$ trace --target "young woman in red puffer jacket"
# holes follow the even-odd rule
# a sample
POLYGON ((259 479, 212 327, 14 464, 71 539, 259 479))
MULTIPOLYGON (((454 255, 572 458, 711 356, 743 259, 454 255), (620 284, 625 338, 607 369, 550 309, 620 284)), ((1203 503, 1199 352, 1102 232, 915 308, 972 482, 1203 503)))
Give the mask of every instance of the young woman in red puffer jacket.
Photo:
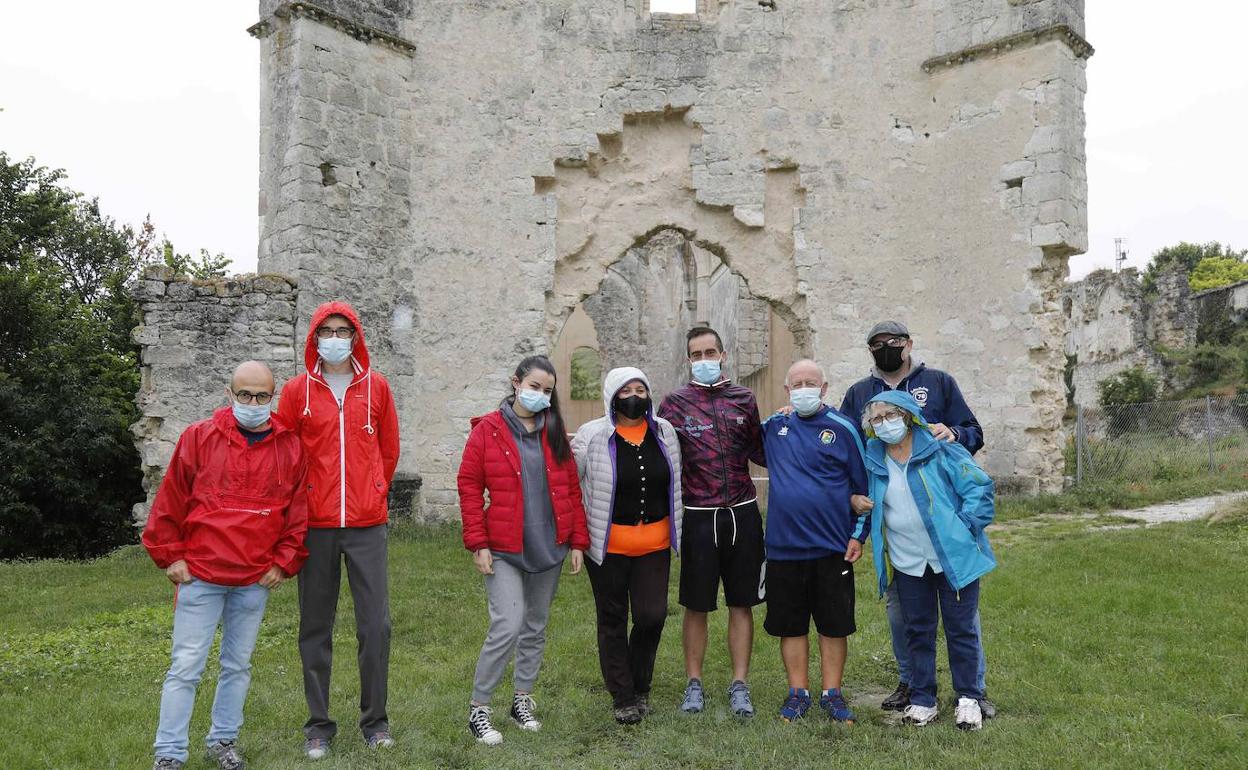
POLYGON ((524 358, 511 378, 509 393, 498 410, 474 419, 457 476, 465 547, 472 552, 475 566, 485 577, 490 624, 477 664, 469 713, 469 729, 480 743, 496 745, 503 737, 492 723, 491 698, 515 650, 514 691, 510 712, 511 719, 524 730, 540 730, 531 693, 539 672, 545 645, 545 629, 564 559, 570 555, 572 575, 580 572, 589 541, 576 462, 573 458, 558 405, 555 369, 545 356, 524 358))

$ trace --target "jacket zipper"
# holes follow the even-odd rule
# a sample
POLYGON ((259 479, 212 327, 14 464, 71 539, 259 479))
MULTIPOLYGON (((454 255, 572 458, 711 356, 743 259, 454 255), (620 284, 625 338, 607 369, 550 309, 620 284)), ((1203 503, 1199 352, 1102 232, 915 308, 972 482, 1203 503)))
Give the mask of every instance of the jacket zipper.
POLYGON ((727 466, 723 446, 723 429, 719 419, 718 396, 712 385, 710 389, 712 417, 715 425, 717 448, 721 466, 722 482, 722 488, 721 505, 729 505, 729 494, 730 490, 727 466))
MULTIPOLYGON (((929 521, 933 522, 933 531, 935 531, 934 516, 934 500, 931 493, 923 472, 922 468, 916 469, 926 491, 929 502, 929 521)), ((956 581, 956 574, 954 574, 950 564, 943 565, 951 577, 956 581)), ((955 589, 955 596, 960 602, 960 589, 955 589)))
POLYGON ((257 514, 263 516, 269 516, 272 509, 259 509, 237 508, 232 508, 229 510, 235 510, 247 513, 257 514))
POLYGON ((345 421, 344 410, 346 397, 345 392, 343 399, 339 405, 338 426, 339 430, 340 454, 340 528, 346 528, 346 511, 345 504, 346 500, 345 487, 346 483, 345 460, 345 421))

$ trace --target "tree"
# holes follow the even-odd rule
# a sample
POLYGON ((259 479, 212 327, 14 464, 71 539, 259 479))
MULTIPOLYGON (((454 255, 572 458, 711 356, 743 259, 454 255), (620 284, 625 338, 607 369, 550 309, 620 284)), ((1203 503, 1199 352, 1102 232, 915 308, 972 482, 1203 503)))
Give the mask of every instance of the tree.
POLYGON ((36 166, 32 159, 15 163, 0 151, 0 308, 0 456, 0 557, 91 557, 135 538, 129 510, 143 497, 139 459, 128 428, 139 417, 133 400, 139 384, 137 352, 128 335, 137 318, 137 307, 124 288, 151 256, 140 249, 141 236, 102 215, 96 200, 87 200, 63 185, 63 173, 36 166))
POLYGON ((1224 286, 1248 279, 1248 261, 1242 257, 1226 256, 1224 257, 1206 257, 1200 260, 1190 274, 1189 283, 1193 292, 1197 292, 1224 286))
POLYGON ((1248 257, 1248 250, 1236 251, 1229 246, 1216 242, 1197 244, 1184 241, 1175 245, 1162 248, 1153 255, 1143 275, 1142 287, 1145 292, 1151 294, 1155 292, 1157 279, 1162 273, 1172 269, 1179 268, 1190 275, 1202 260, 1211 257, 1231 257, 1241 261, 1248 257))
POLYGON ((1148 402, 1156 399, 1158 388, 1158 380, 1140 367, 1133 367, 1101 380, 1098 384, 1101 405, 1107 407, 1148 402))

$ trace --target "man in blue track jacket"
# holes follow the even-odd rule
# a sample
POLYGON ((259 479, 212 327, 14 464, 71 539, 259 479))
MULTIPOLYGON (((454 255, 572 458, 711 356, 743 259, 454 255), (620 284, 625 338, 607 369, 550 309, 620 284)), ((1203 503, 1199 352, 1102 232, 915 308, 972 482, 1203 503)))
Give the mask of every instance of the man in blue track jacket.
MULTIPOLYGON (((863 411, 873 397, 890 389, 909 393, 921 408, 924 420, 929 424, 932 436, 940 440, 958 442, 973 455, 984 445, 983 430, 966 402, 954 377, 943 371, 929 368, 912 358, 912 340, 906 325, 897 321, 883 321, 873 326, 867 336, 867 345, 875 364, 870 374, 850 387, 843 398, 839 411, 855 423, 861 436, 863 411)), ((893 652, 899 668, 899 683, 895 691, 881 704, 883 709, 901 711, 909 704, 910 665, 900 604, 894 586, 890 585, 886 595, 886 606, 892 639, 893 652)), ((995 717, 995 706, 985 698, 980 704, 984 717, 995 717)), ((985 666, 982 643, 978 686, 983 691, 985 666)), ((979 628, 978 613, 974 625, 979 628)))
POLYGON ((809 688, 809 627, 812 617, 818 633, 823 691, 818 705, 835 721, 853 723, 854 717, 839 689, 847 653, 847 637, 855 631, 853 564, 861 554, 867 519, 856 514, 850 498, 867 493, 867 480, 860 437, 853 422, 822 402, 828 387, 818 364, 806 359, 792 365, 785 379, 793 412, 773 415, 763 426, 763 443, 770 475, 766 536, 766 632, 781 639, 781 652, 788 679, 789 693, 780 711, 782 719, 792 722, 804 715, 812 703, 809 688))

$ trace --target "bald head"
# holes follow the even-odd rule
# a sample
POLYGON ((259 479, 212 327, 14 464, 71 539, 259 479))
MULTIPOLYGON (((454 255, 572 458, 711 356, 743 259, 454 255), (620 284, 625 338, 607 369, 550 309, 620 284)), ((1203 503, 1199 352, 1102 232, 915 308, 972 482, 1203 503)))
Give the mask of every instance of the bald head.
POLYGON ((239 364, 233 372, 230 383, 232 391, 246 390, 252 393, 266 392, 272 394, 275 388, 275 379, 269 367, 262 362, 251 360, 239 364))
POLYGON ((786 388, 790 389, 805 388, 822 388, 825 384, 825 377, 823 371, 819 365, 811 359, 801 359, 792 364, 787 373, 785 380, 786 388))

